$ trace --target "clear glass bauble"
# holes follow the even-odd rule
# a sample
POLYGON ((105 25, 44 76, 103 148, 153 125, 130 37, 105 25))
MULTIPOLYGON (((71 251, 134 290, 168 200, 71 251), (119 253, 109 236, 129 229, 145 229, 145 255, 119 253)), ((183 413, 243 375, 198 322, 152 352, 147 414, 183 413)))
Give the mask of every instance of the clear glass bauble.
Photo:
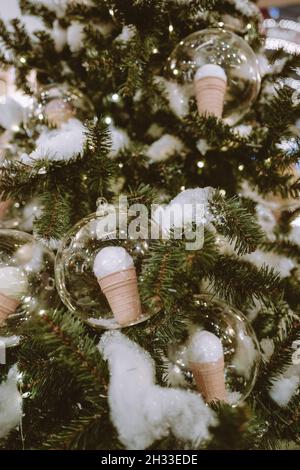
POLYGON ((236 406, 242 403, 250 394, 255 384, 261 357, 258 341, 254 331, 246 317, 237 309, 207 294, 203 294, 194 297, 194 310, 191 316, 191 323, 187 329, 185 339, 180 343, 170 345, 168 353, 168 369, 165 375, 168 383, 174 386, 178 385, 188 387, 197 390, 190 367, 189 345, 195 333, 201 330, 206 330, 219 338, 222 344, 224 356, 224 375, 226 395, 225 401, 232 406, 236 406))
POLYGON ((39 218, 42 212, 42 207, 37 199, 34 199, 30 201, 24 201, 20 202, 11 200, 0 201, 0 229, 15 229, 26 232, 33 232, 33 224, 35 219, 39 218))
POLYGON ((227 83, 224 100, 223 118, 225 122, 231 125, 239 121, 248 110, 254 102, 259 92, 261 81, 257 57, 246 41, 237 35, 229 31, 222 29, 207 29, 193 33, 181 41, 173 51, 168 59, 168 63, 166 69, 167 78, 178 83, 183 86, 184 92, 191 98, 196 95, 193 82, 197 71, 203 66, 209 64, 219 65, 224 71, 227 77, 227 83))
POLYGON ((50 128, 58 128, 64 123, 73 118, 76 118, 83 121, 89 117, 91 112, 92 106, 87 97, 82 94, 78 89, 70 89, 63 85, 59 84, 53 84, 41 88, 37 94, 33 97, 24 122, 24 127, 28 134, 28 135, 32 136, 40 132, 43 126, 46 126, 50 128))
MULTIPOLYGON (((141 297, 141 287, 143 280, 141 275, 142 263, 149 249, 148 226, 142 227, 139 233, 132 234, 129 229, 130 223, 130 217, 127 225, 119 224, 115 218, 116 212, 120 217, 120 213, 113 209, 107 211, 94 213, 77 223, 65 237, 56 257, 56 278, 57 288, 62 300, 71 312, 79 315, 89 325, 95 329, 116 329, 133 325, 143 322, 156 312, 155 308, 149 309, 141 297), (117 308, 113 306, 107 294, 103 293, 104 288, 100 286, 99 275, 94 273, 95 257, 106 248, 110 250, 115 247, 124 249, 131 258, 136 273, 138 290, 141 302, 139 313, 131 303, 132 293, 127 291, 127 286, 121 295, 119 288, 119 278, 117 281, 111 280, 110 274, 118 276, 125 270, 126 265, 114 269, 107 277, 109 283, 118 282, 118 287, 114 300, 120 305, 125 302, 129 301, 129 306, 127 312, 121 319, 117 308)), ((123 286, 127 285, 127 280, 122 280, 123 286)), ((138 298, 132 302, 138 303, 138 298)))
POLYGON ((8 346, 12 346, 18 343, 18 333, 23 322, 34 315, 41 315, 47 312, 51 308, 56 308, 60 300, 55 287, 54 264, 55 258, 53 253, 41 243, 35 240, 33 236, 21 231, 0 229, 0 341, 8 346))

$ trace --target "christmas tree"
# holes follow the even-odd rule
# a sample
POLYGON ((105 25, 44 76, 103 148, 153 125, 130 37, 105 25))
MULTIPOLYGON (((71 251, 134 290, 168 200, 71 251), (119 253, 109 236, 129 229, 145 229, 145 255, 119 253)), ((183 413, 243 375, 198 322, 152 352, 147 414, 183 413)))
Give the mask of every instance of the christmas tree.
POLYGON ((300 103, 296 75, 300 62, 297 54, 287 54, 284 49, 266 50, 261 13, 256 4, 247 0, 19 0, 23 18, 0 23, 1 51, 1 79, 6 96, 1 102, 1 115, 0 346, 0 446, 4 449, 270 449, 299 444, 300 376, 299 194, 300 182, 297 165, 300 155, 297 121, 300 116, 300 103))

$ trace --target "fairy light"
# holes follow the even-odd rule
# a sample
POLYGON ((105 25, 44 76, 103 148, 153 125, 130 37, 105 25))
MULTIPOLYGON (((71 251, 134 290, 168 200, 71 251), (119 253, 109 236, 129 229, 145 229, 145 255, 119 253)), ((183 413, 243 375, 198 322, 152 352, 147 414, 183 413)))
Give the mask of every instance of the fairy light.
POLYGON ((198 169, 199 168, 203 168, 205 164, 204 163, 203 161, 198 161, 197 164, 198 169))
POLYGON ((180 189, 182 191, 186 190, 185 189, 185 186, 181 186, 180 189))
POLYGON ((226 194, 226 190, 225 189, 221 189, 219 192, 222 197, 224 197, 226 194))
POLYGON ((170 24, 169 27, 169 31, 171 34, 174 30, 174 28, 172 24, 170 24))
POLYGON ((110 125, 112 122, 112 118, 110 116, 106 116, 104 120, 104 122, 108 125, 110 125))
POLYGON ((242 164, 238 166, 238 170, 241 171, 243 171, 244 167, 244 165, 242 164))
POLYGON ((157 54, 158 53, 158 49, 156 47, 154 48, 153 48, 152 52, 153 54, 157 54))
POLYGON ((22 57, 19 59, 22 64, 25 64, 26 62, 26 58, 24 57, 22 57))
POLYGON ((118 102, 120 101, 120 96, 116 93, 114 93, 111 98, 113 102, 117 103, 118 102))

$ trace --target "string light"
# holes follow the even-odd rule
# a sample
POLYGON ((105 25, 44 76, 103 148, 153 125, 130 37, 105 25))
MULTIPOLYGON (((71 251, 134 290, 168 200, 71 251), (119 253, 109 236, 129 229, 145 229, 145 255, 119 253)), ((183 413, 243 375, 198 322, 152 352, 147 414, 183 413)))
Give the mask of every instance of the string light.
POLYGON ((111 98, 113 102, 117 103, 118 102, 120 101, 120 96, 116 93, 114 93, 111 98))
POLYGON ((218 192, 220 192, 220 195, 224 197, 226 194, 226 190, 222 189, 218 192))
POLYGON ((238 166, 238 170, 241 171, 243 171, 244 167, 244 165, 242 164, 238 166))
POLYGON ((26 62, 26 58, 24 57, 22 57, 19 59, 22 64, 25 64, 26 62))
POLYGON ((170 24, 169 27, 169 31, 171 34, 174 30, 174 28, 172 24, 170 24))
POLYGON ((181 186, 180 189, 182 191, 186 190, 185 189, 185 186, 181 186))
POLYGON ((198 161, 197 164, 198 169, 199 168, 203 168, 205 164, 203 161, 198 161))
POLYGON ((104 122, 108 125, 112 123, 112 118, 110 116, 106 116, 104 120, 104 122))

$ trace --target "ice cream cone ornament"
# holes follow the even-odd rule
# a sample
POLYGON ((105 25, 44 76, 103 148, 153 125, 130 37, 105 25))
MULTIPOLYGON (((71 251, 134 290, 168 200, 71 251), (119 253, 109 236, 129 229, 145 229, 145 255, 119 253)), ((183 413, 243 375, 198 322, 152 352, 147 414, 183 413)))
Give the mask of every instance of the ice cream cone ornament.
POLYGON ((133 259, 123 247, 110 246, 102 249, 97 255, 94 261, 94 273, 98 280, 101 289, 106 297, 117 323, 123 326, 127 325, 137 320, 141 315, 141 304, 138 290, 137 277, 133 259))
POLYGON ((60 98, 55 98, 50 101, 45 107, 45 115, 48 122, 51 126, 59 127, 65 122, 74 117, 75 111, 71 103, 60 98))
POLYGON ((26 294, 28 284, 27 279, 23 272, 19 268, 15 267, 5 267, 0 269, 0 328, 4 325, 9 315, 15 313, 22 297, 26 294))
POLYGON ((194 79, 195 96, 196 96, 198 110, 200 115, 213 115, 218 118, 222 118, 227 82, 227 77, 222 67, 214 64, 205 64, 197 70, 194 79))
POLYGON ((193 335, 190 342, 188 350, 188 355, 189 367, 192 371, 197 388, 207 403, 210 403, 214 401, 226 401, 226 395, 224 373, 224 356, 222 344, 219 338, 215 335, 205 330, 200 330, 193 335))

